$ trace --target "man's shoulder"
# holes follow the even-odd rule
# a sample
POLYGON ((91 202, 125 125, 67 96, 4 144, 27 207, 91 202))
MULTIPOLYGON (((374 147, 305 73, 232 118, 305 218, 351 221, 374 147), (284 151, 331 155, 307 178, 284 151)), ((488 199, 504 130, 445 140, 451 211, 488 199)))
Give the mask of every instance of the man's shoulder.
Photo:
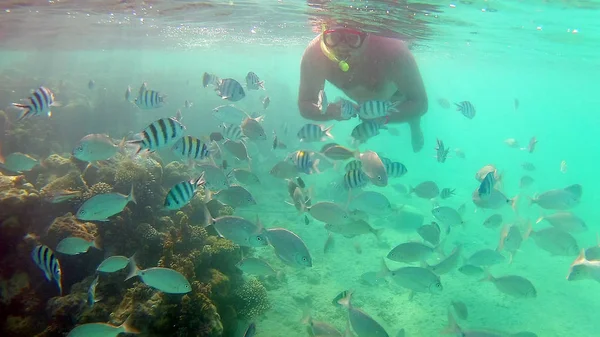
POLYGON ((376 34, 371 36, 373 50, 390 57, 395 58, 402 57, 400 56, 410 55, 410 52, 406 43, 402 40, 397 38, 377 36, 376 34))

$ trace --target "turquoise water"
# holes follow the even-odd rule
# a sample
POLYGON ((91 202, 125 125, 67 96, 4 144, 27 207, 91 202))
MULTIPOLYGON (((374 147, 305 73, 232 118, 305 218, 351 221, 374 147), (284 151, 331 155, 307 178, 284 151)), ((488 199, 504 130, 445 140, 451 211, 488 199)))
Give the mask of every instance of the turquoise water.
MULTIPOLYGON (((372 226, 385 229, 380 243, 371 234, 349 239, 335 234, 335 248, 325 255, 322 249, 328 234, 319 221, 304 225, 304 219, 282 200, 288 200, 285 182, 269 176, 268 170, 288 153, 271 152, 270 133, 288 123, 290 132, 282 138, 291 151, 301 148, 317 150, 325 143, 299 144, 294 134, 305 123, 297 109, 300 59, 306 45, 314 36, 309 19, 338 15, 356 19, 375 31, 383 22, 369 22, 369 12, 348 7, 369 8, 369 2, 351 2, 325 5, 318 9, 282 2, 247 2, 208 2, 216 7, 201 6, 179 7, 167 4, 118 6, 69 4, 52 11, 52 5, 37 7, 15 6, 0 14, 2 33, 0 40, 0 107, 17 101, 38 85, 56 86, 62 81, 63 95, 74 101, 80 96, 79 107, 62 110, 56 107, 52 124, 66 153, 85 134, 106 132, 117 139, 130 131, 137 132, 157 118, 173 116, 186 99, 195 104, 181 113, 189 135, 207 135, 219 128, 209 111, 224 102, 201 83, 204 71, 242 82, 248 70, 256 72, 265 83, 266 91, 252 91, 236 105, 250 112, 263 112, 260 96, 267 95, 272 99, 263 124, 270 140, 248 144, 253 170, 263 181, 263 187, 250 189, 259 205, 235 212, 252 220, 258 214, 266 227, 285 227, 302 237, 312 255, 313 268, 297 270, 280 262, 271 249, 256 249, 253 253, 284 273, 287 281, 269 292, 272 309, 256 320, 257 336, 306 336, 306 329, 301 320, 306 302, 297 298, 310 298, 310 312, 316 320, 329 322, 343 332, 348 312, 330 303, 341 290, 354 289, 353 303, 377 320, 392 337, 403 327, 407 336, 438 336, 447 323, 447 307, 453 299, 463 301, 469 309, 469 320, 457 322, 465 329, 485 328, 508 332, 531 331, 540 336, 600 336, 600 324, 595 320, 600 286, 595 280, 567 281, 566 276, 575 257, 552 256, 527 239, 512 262, 491 267, 493 276, 516 274, 528 278, 537 288, 537 298, 519 299, 502 294, 490 283, 454 271, 442 276, 443 294, 419 294, 409 301, 408 291, 390 282, 374 287, 359 282, 362 273, 380 270, 382 258, 400 242, 421 240, 416 231, 400 231, 397 217, 370 217, 372 226), (136 90, 142 81, 168 95, 166 107, 143 112, 122 99, 127 84, 136 90), (96 91, 87 90, 87 81, 96 81, 96 91), (30 14, 31 27, 22 19, 30 14)), ((599 6, 593 1, 527 2, 518 1, 458 3, 453 9, 448 1, 430 1, 439 7, 437 16, 414 13, 426 23, 418 28, 408 20, 401 33, 414 38, 412 49, 428 92, 429 108, 422 121, 426 144, 421 152, 413 154, 407 125, 398 125, 399 136, 383 133, 359 149, 372 150, 406 164, 409 174, 390 183, 414 186, 427 179, 456 190, 456 196, 438 203, 456 208, 466 203, 465 226, 452 228, 443 248, 448 253, 460 242, 464 259, 479 249, 497 247, 501 229, 490 230, 481 225, 494 211, 476 209, 470 195, 479 184, 473 176, 484 165, 493 164, 504 173, 504 192, 508 197, 519 196, 519 217, 508 207, 503 208, 504 224, 530 220, 537 230, 548 225, 534 223, 540 215, 553 213, 528 204, 528 196, 577 183, 585 188, 581 204, 572 210, 587 222, 588 231, 574 235, 581 249, 594 246, 599 229, 596 133, 600 124, 598 86, 600 71, 596 52, 600 41, 599 6), (469 99, 477 108, 477 116, 471 120, 437 103, 442 98, 452 103, 469 99), (436 137, 452 148, 461 148, 467 158, 458 158, 452 150, 446 163, 435 161, 436 137), (533 135, 539 140, 534 154, 507 147, 503 140, 515 137, 524 147, 533 135), (536 180, 527 189, 519 189, 519 179, 527 173, 536 180), (520 165, 530 161, 537 169, 528 173, 520 165), (564 173, 559 169, 563 159, 569 167, 564 173)), ((395 206, 411 205, 424 215, 426 224, 433 220, 431 201, 403 195, 390 186, 383 188, 367 187, 385 194, 395 206)), ((314 189, 313 202, 330 199, 331 182, 341 173, 331 170, 302 178, 314 189)), ((349 146, 349 135, 357 121, 324 122, 334 126, 332 133, 336 142, 349 146)), ((331 101, 343 94, 328 82, 324 88, 331 101)), ((398 16, 403 5, 391 1, 385 4, 398 16)), ((390 269, 404 265, 387 260, 390 269)), ((167 151, 160 156, 172 159, 167 151)))

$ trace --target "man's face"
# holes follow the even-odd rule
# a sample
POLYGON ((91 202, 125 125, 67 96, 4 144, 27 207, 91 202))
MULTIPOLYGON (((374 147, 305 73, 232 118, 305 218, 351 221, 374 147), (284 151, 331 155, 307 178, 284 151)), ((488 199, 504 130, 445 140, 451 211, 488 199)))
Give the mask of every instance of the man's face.
POLYGON ((366 33, 357 30, 345 28, 335 29, 324 31, 323 38, 326 46, 331 49, 338 58, 342 60, 347 60, 360 54, 364 47, 364 40, 368 37, 366 33))

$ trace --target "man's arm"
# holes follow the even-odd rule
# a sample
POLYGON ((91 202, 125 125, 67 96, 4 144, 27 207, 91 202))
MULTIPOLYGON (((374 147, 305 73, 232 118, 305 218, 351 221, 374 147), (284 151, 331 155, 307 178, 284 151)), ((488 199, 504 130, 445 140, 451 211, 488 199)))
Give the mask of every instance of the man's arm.
POLYGON ((428 108, 428 103, 427 96, 422 78, 416 62, 412 54, 404 44, 402 44, 401 51, 398 60, 393 68, 393 80, 397 87, 399 92, 403 94, 406 99, 396 107, 400 113, 390 115, 390 122, 404 122, 413 118, 419 117, 426 113, 428 108))
POLYGON ((339 118, 340 112, 339 105, 331 104, 327 107, 326 114, 322 114, 317 105, 319 91, 324 89, 325 79, 323 72, 322 66, 318 59, 313 54, 316 39, 307 48, 302 58, 301 65, 300 84, 298 100, 298 106, 300 113, 304 118, 316 121, 327 121, 339 118))

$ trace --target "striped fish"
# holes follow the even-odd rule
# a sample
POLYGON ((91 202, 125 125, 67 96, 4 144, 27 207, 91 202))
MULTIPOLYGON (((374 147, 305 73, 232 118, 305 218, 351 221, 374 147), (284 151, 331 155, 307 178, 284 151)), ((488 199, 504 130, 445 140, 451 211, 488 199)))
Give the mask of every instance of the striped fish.
POLYGON ((143 150, 146 150, 152 152, 169 145, 183 136, 183 132, 186 128, 182 124, 173 118, 162 118, 148 125, 140 134, 141 138, 142 139, 129 141, 128 143, 139 146, 136 154, 143 150))
POLYGON ((221 126, 223 129, 222 135, 225 136, 223 137, 232 141, 239 141, 245 138, 246 138, 243 133, 241 128, 239 125, 231 124, 227 124, 223 123, 221 126))
POLYGON ((379 129, 387 129, 387 127, 382 121, 378 120, 373 121, 365 120, 354 128, 351 133, 351 135, 355 141, 362 143, 379 134, 379 129))
POLYGON ((461 101, 463 102, 455 103, 457 107, 457 111, 460 111, 463 115, 469 119, 475 118, 474 117, 476 113, 475 107, 473 105, 470 101, 461 101))
POLYGON ((205 185, 204 172, 197 178, 187 181, 180 182, 172 187, 167 194, 164 204, 165 209, 172 210, 177 210, 189 203, 196 193, 198 187, 205 185))
POLYGON ((447 188, 443 188, 440 194, 440 195, 442 199, 446 199, 452 197, 454 194, 455 196, 455 189, 447 188))
POLYGON ((388 101, 371 100, 363 103, 361 105, 358 112, 359 117, 365 120, 375 119, 377 118, 389 116, 393 112, 399 112, 396 108, 399 102, 392 103, 388 101))
POLYGON ((342 99, 340 100, 341 108, 341 117, 344 119, 349 119, 353 117, 358 113, 357 109, 353 103, 354 102, 352 102, 348 100, 342 99))
POLYGON ((482 200, 486 200, 490 197, 491 193, 496 181, 494 176, 496 171, 492 171, 487 173, 483 180, 482 180, 478 189, 479 198, 482 200))
POLYGON ((99 279, 99 275, 96 276, 96 277, 90 285, 88 289, 87 298, 87 302, 90 307, 94 307, 92 306, 103 298, 100 297, 96 297, 95 292, 96 294, 96 290, 98 283, 99 279))
POLYGON ((443 163, 446 161, 448 155, 449 149, 450 148, 446 148, 442 140, 437 139, 437 145, 435 149, 436 151, 436 158, 438 162, 443 163))
POLYGON ((218 86, 220 81, 220 80, 216 75, 205 72, 203 75, 203 87, 207 87, 209 85, 218 86))
POLYGON ((17 119, 19 121, 30 116, 45 115, 51 117, 52 113, 50 110, 51 106, 59 106, 54 100, 54 95, 51 90, 42 86, 36 90, 32 92, 32 95, 27 99, 22 101, 26 103, 12 103, 13 106, 22 110, 23 110, 21 116, 17 119))
POLYGON ((408 171, 405 165, 399 162, 387 162, 389 163, 384 163, 388 177, 398 178, 401 177, 407 173, 408 171))
POLYGON ((233 102, 241 100, 245 97, 245 93, 243 88, 241 84, 234 79, 228 78, 220 81, 217 87, 216 91, 218 96, 222 97, 222 99, 226 99, 233 102))
POLYGON ((163 106, 165 101, 164 100, 166 96, 162 95, 158 92, 153 90, 148 90, 146 87, 146 82, 141 87, 137 98, 133 101, 139 108, 144 110, 153 109, 159 108, 163 106))
POLYGON ((384 165, 390 165, 392 162, 392 160, 386 157, 382 156, 381 157, 378 153, 378 155, 380 159, 384 165))
POLYGON ((297 135, 300 141, 309 142, 316 142, 325 140, 327 137, 333 139, 333 137, 330 132, 333 125, 329 127, 325 128, 321 125, 313 124, 309 123, 304 125, 299 131, 297 135))
POLYGON ((360 169, 355 169, 349 171, 345 174, 343 179, 345 188, 350 189, 361 188, 369 184, 369 177, 360 169))
POLYGON ((174 152, 182 157, 187 158, 191 160, 202 160, 209 157, 211 154, 209 147, 206 143, 199 139, 195 137, 191 136, 185 136, 181 138, 174 144, 172 149, 174 152))
POLYGON ((48 281, 54 280, 57 284, 59 288, 60 294, 62 297, 62 292, 61 267, 59 262, 50 248, 44 245, 39 245, 34 248, 31 254, 31 256, 36 265, 44 272, 45 276, 48 281))
POLYGON ((247 75, 245 79, 248 90, 255 90, 264 89, 264 81, 261 81, 256 73, 250 71, 247 75))
POLYGON ((315 172, 319 174, 318 166, 320 159, 314 159, 314 152, 300 150, 293 153, 288 157, 296 167, 298 170, 307 174, 311 174, 315 172))
POLYGON ((348 162, 345 167, 345 171, 347 172, 351 170, 357 170, 362 168, 362 162, 359 160, 353 160, 349 162, 348 162))

